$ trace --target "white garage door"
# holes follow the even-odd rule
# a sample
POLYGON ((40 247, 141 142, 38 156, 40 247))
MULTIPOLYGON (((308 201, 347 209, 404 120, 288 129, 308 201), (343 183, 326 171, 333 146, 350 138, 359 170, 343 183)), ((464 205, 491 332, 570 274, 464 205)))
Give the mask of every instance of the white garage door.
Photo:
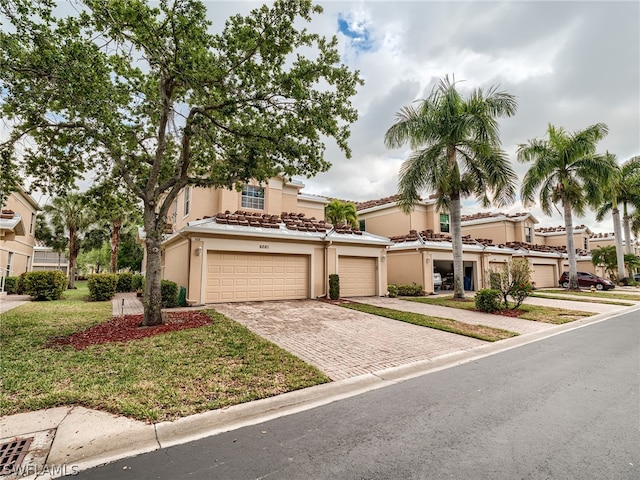
POLYGON ((304 299, 309 298, 309 278, 308 255, 260 254, 233 252, 208 252, 207 259, 206 286, 206 302, 227 302, 294 299, 304 299))
POLYGON ((555 273, 555 269, 553 265, 533 264, 533 280, 536 284, 536 288, 551 287, 557 286, 557 280, 555 273))
POLYGON ((359 296, 376 296, 376 258, 356 257, 340 256, 338 260, 338 271, 340 283, 340 297, 359 296))

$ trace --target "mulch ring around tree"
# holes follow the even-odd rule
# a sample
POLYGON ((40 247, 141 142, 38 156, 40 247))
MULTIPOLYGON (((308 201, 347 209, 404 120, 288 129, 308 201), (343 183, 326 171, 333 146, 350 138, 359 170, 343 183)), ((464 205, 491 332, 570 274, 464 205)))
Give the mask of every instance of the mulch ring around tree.
POLYGON ((140 326, 144 315, 129 315, 122 317, 115 317, 111 320, 104 322, 68 336, 50 340, 46 346, 50 347, 71 345, 75 350, 81 350, 92 345, 96 345, 114 342, 124 342, 153 336, 164 333, 175 331, 200 327, 212 323, 212 318, 202 311, 181 311, 168 313, 164 324, 148 327, 140 326))

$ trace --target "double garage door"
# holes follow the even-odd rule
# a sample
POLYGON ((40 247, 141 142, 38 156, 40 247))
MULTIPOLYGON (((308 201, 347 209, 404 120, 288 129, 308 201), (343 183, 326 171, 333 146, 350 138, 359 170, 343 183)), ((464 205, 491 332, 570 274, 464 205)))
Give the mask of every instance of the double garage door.
POLYGON ((309 299, 309 257, 304 255, 264 254, 232 252, 208 252, 207 257, 206 288, 206 303, 294 299, 309 299))

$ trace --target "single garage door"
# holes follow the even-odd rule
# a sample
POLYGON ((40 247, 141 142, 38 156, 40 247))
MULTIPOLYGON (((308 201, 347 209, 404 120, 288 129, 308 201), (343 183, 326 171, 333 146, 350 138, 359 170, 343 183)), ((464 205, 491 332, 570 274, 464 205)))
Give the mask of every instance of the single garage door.
POLYGON ((338 271, 340 282, 340 296, 344 297, 355 296, 376 296, 376 258, 358 257, 340 256, 338 260, 338 271))
POLYGON ((556 276, 555 271, 555 267, 551 265, 533 264, 533 280, 536 284, 536 288, 553 287, 558 285, 556 276))
POLYGON ((232 252, 208 252, 207 257, 206 292, 206 303, 294 299, 309 299, 309 278, 308 255, 261 254, 232 252))

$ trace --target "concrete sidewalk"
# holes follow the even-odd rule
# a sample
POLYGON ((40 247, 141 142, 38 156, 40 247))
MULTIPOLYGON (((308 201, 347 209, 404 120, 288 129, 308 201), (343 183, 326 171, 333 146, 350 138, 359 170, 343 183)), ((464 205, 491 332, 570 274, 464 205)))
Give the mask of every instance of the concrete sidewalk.
MULTIPOLYGON (((265 399, 207 412, 169 422, 149 424, 78 406, 61 407, 9 416, 0 418, 0 443, 12 442, 17 439, 31 439, 31 444, 22 462, 20 471, 3 478, 10 480, 17 478, 56 478, 118 459, 186 442, 312 408, 421 375, 467 362, 508 349, 513 348, 557 334, 610 318, 612 314, 606 313, 558 326, 550 325, 524 333, 529 322, 521 320, 507 329, 521 328, 523 335, 494 343, 483 342, 463 348, 452 349, 425 359, 406 358, 402 364, 390 367, 375 367, 366 373, 325 384, 265 399)), ((141 302, 134 296, 124 294, 125 308, 141 313, 141 302)), ((122 313, 122 296, 113 301, 115 315, 122 313)), ((395 299, 366 299, 367 303, 380 302, 403 302, 395 299)), ((631 308, 617 307, 619 311, 640 311, 640 305, 631 308)), ((414 302, 404 302, 406 308, 414 308, 414 302)), ((475 319, 482 324, 488 319, 475 319)), ((224 310, 223 306, 217 305, 213 308, 224 310)), ((434 314, 433 306, 429 306, 430 314, 434 314)))

